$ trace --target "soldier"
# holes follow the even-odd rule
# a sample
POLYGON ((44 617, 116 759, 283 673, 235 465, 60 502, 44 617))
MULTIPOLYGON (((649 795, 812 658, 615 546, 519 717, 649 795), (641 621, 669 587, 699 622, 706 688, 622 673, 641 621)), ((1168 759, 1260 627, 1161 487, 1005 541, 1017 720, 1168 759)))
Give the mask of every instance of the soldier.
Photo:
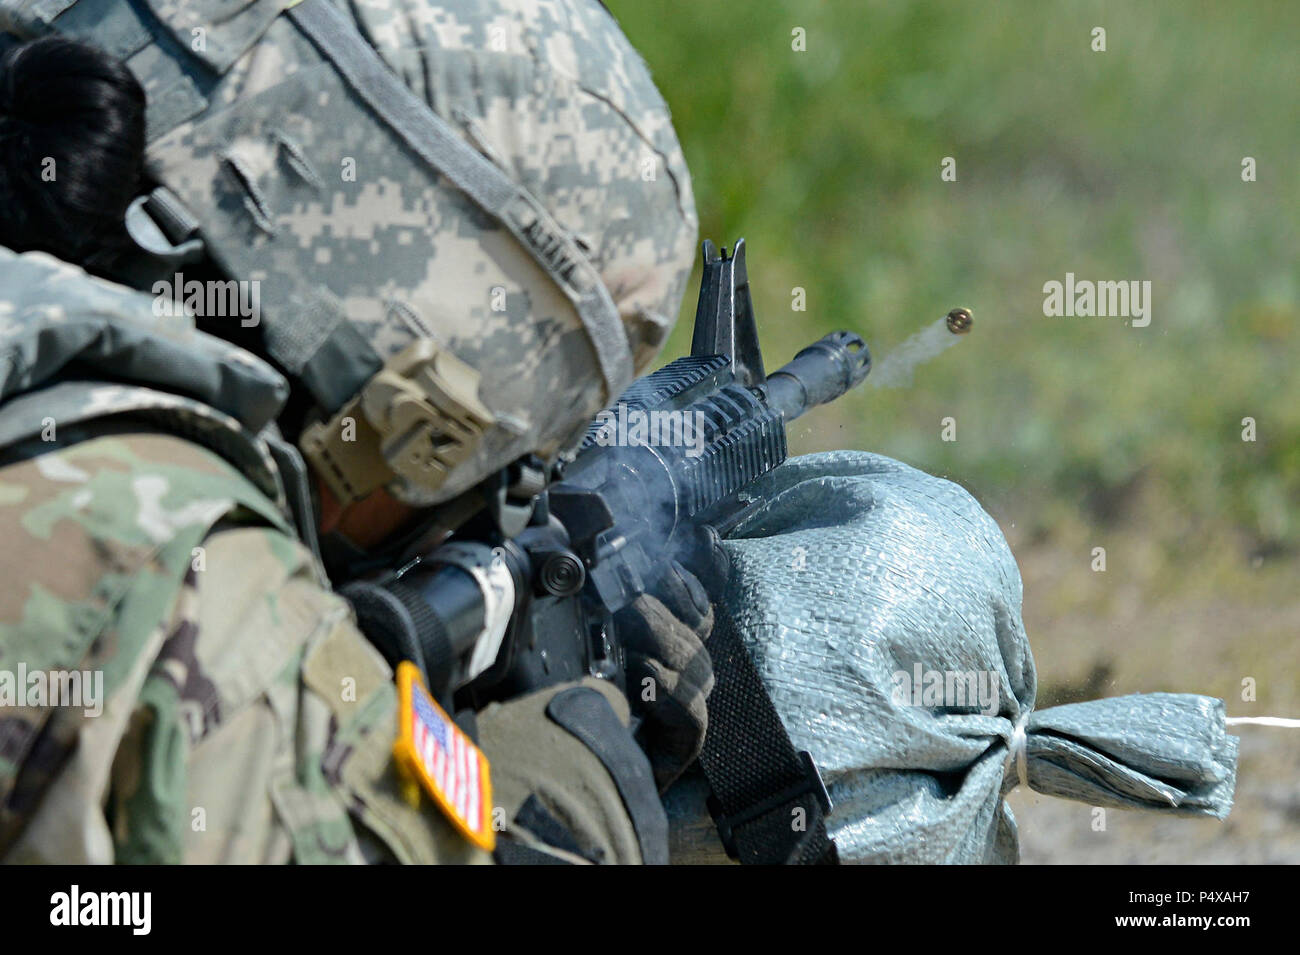
POLYGON ((665 107, 643 65, 606 11, 589 0, 475 0, 296 4, 257 0, 230 17, 218 2, 83 0, 50 8, 0 2, 0 27, 16 38, 0 66, 0 340, 9 359, 0 375, 0 565, 0 857, 7 861, 486 861, 496 828, 499 859, 666 862, 666 825, 657 794, 699 751, 711 673, 702 644, 711 620, 707 599, 642 600, 632 661, 665 688, 662 703, 643 711, 650 758, 631 742, 629 704, 611 685, 593 679, 484 708, 475 720, 495 791, 476 815, 463 793, 487 796, 475 769, 457 781, 459 796, 394 761, 394 738, 417 710, 383 655, 360 633, 348 603, 331 591, 315 543, 340 579, 442 537, 483 507, 507 524, 532 461, 546 468, 574 445, 589 418, 653 358, 676 317, 697 229, 688 174, 665 107))

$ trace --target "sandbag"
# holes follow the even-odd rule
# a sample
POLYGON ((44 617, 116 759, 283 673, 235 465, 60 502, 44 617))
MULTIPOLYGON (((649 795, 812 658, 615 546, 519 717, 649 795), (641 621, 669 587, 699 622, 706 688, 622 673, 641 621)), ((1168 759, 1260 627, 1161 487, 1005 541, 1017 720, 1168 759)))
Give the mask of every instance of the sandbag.
MULTIPOLYGON (((1017 785, 1099 806, 1150 809, 1224 818, 1232 805, 1238 740, 1226 732, 1223 701, 1193 694, 1137 694, 1035 710, 1036 670, 1021 617, 1022 581, 1014 558, 997 524, 962 487, 879 455, 846 451, 794 457, 750 489, 761 503, 727 537, 733 575, 718 607, 720 624, 735 626, 750 652, 796 749, 807 749, 820 767, 833 803, 827 826, 844 863, 1009 863, 1018 861, 1018 836, 1005 795, 1017 785)), ((675 863, 724 858, 705 805, 706 785, 695 774, 684 779, 667 795, 675 863)))

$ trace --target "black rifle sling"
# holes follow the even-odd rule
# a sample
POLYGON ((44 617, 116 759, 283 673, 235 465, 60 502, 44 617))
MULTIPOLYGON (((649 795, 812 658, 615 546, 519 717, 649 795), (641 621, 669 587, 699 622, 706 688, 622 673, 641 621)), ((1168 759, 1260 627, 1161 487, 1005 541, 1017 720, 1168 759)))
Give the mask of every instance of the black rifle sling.
POLYGON ((708 729, 699 761, 712 791, 708 804, 728 855, 745 864, 839 864, 837 851, 826 830, 825 816, 831 806, 823 782, 808 752, 796 752, 750 656, 724 607, 716 606, 714 627, 707 644, 715 675, 715 685, 707 701, 708 729))

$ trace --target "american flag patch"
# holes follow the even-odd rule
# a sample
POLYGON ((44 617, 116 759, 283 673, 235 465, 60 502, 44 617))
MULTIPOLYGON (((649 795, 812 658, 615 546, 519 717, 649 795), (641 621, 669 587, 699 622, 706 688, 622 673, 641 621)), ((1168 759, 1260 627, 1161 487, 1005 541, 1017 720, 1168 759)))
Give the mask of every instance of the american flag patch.
POLYGON ((399 765, 424 788, 456 827, 472 842, 489 851, 495 847, 495 835, 491 823, 492 813, 490 771, 488 759, 432 698, 425 687, 419 669, 413 664, 404 660, 397 669, 399 700, 399 731, 394 753, 399 765))

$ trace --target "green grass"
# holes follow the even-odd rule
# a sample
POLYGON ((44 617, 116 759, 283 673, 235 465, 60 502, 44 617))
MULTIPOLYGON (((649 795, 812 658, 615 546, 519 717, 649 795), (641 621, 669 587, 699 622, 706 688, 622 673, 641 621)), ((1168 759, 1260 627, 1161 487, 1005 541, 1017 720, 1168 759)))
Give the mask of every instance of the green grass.
MULTIPOLYGON (((1102 527, 1140 523, 1173 565, 1199 547, 1227 545, 1244 561, 1300 552, 1300 381, 1295 328, 1300 315, 1300 129, 1298 125, 1300 6, 1293 3, 1001 3, 801 2, 657 4, 610 0, 625 31, 645 56, 670 106, 693 173, 703 235, 724 244, 745 236, 762 341, 770 366, 836 326, 864 333, 878 356, 955 305, 968 305, 977 315, 973 335, 920 369, 910 389, 862 391, 796 426, 795 449, 863 446, 952 477, 972 489, 1004 524, 1023 520, 1037 540, 1069 520, 1102 527), (1042 285, 1070 271, 1080 278, 1152 281, 1152 323, 1131 329, 1119 318, 1045 318, 1042 285), (957 442, 940 441, 940 418, 957 418, 957 442), (1107 53, 1089 49, 1093 26, 1107 28, 1107 53), (1241 182, 1243 156, 1257 159, 1258 182, 1241 182), (794 286, 807 289, 808 312, 790 311, 794 286), (1258 441, 1241 441, 1241 418, 1257 419, 1258 441), (939 180, 944 156, 957 159, 957 182, 939 180), (806 29, 807 52, 791 51, 793 27, 806 29)), ((666 358, 687 348, 695 298, 692 287, 666 358)))

